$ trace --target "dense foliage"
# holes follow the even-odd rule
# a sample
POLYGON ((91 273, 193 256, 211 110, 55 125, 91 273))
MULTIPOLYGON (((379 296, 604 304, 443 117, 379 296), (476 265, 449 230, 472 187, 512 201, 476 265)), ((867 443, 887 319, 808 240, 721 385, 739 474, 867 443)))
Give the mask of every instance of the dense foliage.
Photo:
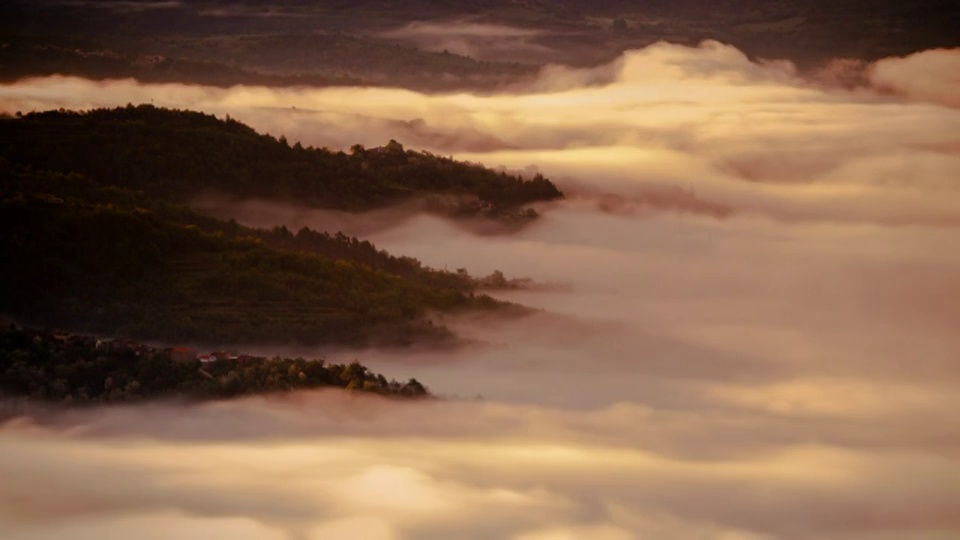
POLYGON ((422 397, 428 395, 426 388, 414 379, 402 384, 371 372, 362 364, 327 364, 320 360, 240 356, 203 363, 182 349, 158 349, 126 340, 102 341, 94 337, 66 335, 22 329, 11 325, 0 329, 0 396, 22 396, 38 399, 78 404, 131 401, 165 397, 183 397, 195 399, 223 398, 251 394, 328 387, 335 387, 401 397, 422 397))
POLYGON ((206 190, 216 190, 237 196, 289 200, 316 207, 358 210, 381 207, 428 194, 447 194, 476 200, 473 211, 494 215, 508 212, 527 204, 563 196, 550 181, 540 176, 530 180, 423 152, 408 151, 395 141, 374 150, 355 145, 350 153, 291 145, 285 139, 259 134, 246 125, 197 112, 177 111, 142 105, 85 112, 51 111, 0 120, 0 156, 13 163, 66 173, 79 173, 97 181, 119 187, 142 190, 154 196, 182 202, 206 190))
POLYGON ((260 231, 198 215, 182 206, 159 202, 136 191, 102 186, 77 175, 31 171, 0 162, 0 250, 4 255, 0 262, 0 310, 32 323, 146 339, 232 343, 248 342, 368 345, 451 340, 450 332, 428 319, 428 312, 498 307, 503 304, 473 292, 476 282, 464 274, 425 269, 414 259, 393 257, 355 239, 304 230, 295 235, 284 229, 260 231))

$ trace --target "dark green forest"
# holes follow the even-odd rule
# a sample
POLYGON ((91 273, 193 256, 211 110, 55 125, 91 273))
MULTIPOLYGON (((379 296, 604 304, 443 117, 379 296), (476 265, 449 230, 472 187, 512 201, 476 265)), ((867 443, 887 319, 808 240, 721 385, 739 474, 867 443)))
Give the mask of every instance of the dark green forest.
POLYGON ((212 399, 236 397, 249 394, 270 393, 330 387, 408 398, 427 397, 429 391, 415 379, 401 383, 372 372, 357 362, 346 364, 328 364, 321 360, 242 356, 203 362, 182 349, 158 349, 127 340, 101 340, 93 337, 42 332, 9 325, 0 329, 0 397, 19 396, 74 405, 126 402, 159 398, 212 399))
POLYGON ((356 239, 303 229, 295 234, 285 229, 257 230, 199 215, 181 205, 159 201, 138 191, 100 184, 80 175, 38 171, 0 161, 0 229, 4 234, 0 238, 0 278, 6 285, 0 292, 0 310, 30 324, 173 342, 344 344, 353 346, 409 344, 415 342, 452 343, 451 332, 430 320, 429 313, 482 309, 519 310, 475 292, 480 282, 465 274, 427 269, 415 259, 390 255, 356 239))
MULTIPOLYGON (((474 205, 461 205, 457 211, 490 216, 515 216, 524 205, 563 197, 560 191, 542 175, 530 180, 423 152, 408 151, 395 140, 381 148, 367 149, 357 145, 348 153, 287 143, 285 139, 256 133, 253 129, 232 119, 222 120, 207 114, 142 105, 82 112, 52 111, 26 114, 21 118, 0 119, 0 156, 13 163, 51 171, 82 174, 102 184, 137 190, 174 202, 184 202, 209 189, 240 197, 254 197, 296 202, 310 206, 357 211, 397 204, 418 197, 441 194, 476 200, 474 205)), ((532 212, 519 212, 523 216, 534 216, 532 212)))
POLYGON ((257 133, 241 123, 201 114, 143 106, 78 113, 59 111, 0 120, 0 290, 0 312, 30 326, 124 337, 103 347, 95 337, 61 336, 61 330, 32 331, 10 325, 0 333, 0 393, 74 403, 114 402, 169 396, 211 398, 329 386, 400 396, 424 396, 428 391, 415 380, 401 384, 372 373, 359 364, 340 365, 300 359, 242 357, 202 363, 196 358, 174 359, 170 350, 155 349, 129 340, 179 343, 373 346, 452 345, 459 341, 433 314, 493 309, 503 315, 525 313, 525 308, 497 301, 479 292, 481 288, 513 286, 499 271, 485 278, 427 268, 414 258, 394 256, 367 242, 341 234, 309 230, 257 229, 199 214, 184 204, 199 191, 213 188, 239 196, 294 198, 320 206, 354 210, 431 194, 473 196, 493 215, 533 201, 561 196, 545 178, 526 181, 453 160, 405 150, 395 141, 380 149, 354 148, 350 154, 297 146, 257 133))
POLYGON ((395 257, 353 237, 310 230, 254 229, 197 214, 183 204, 203 190, 214 189, 235 195, 297 200, 314 206, 355 210, 391 204, 416 196, 447 194, 475 197, 477 210, 496 216, 525 203, 561 195, 546 178, 526 181, 477 166, 403 149, 398 142, 371 151, 357 147, 349 154, 299 146, 258 133, 241 123, 192 112, 132 106, 84 113, 57 111, 0 119, 0 219, 1 279, 10 286, 0 292, 0 310, 32 324, 175 342, 342 344, 356 346, 454 342, 451 332, 431 320, 429 313, 506 307, 475 289, 504 281, 477 280, 464 273, 430 270, 411 257, 395 257))

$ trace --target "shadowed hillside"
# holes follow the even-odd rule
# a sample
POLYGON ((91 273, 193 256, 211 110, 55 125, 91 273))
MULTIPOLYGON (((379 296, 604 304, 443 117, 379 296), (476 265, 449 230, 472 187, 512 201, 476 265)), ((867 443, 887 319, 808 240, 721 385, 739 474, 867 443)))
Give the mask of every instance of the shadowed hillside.
POLYGON ((169 110, 143 105, 86 112, 54 111, 28 114, 20 118, 0 119, 0 156, 11 162, 66 173, 80 173, 103 184, 139 190, 176 202, 183 202, 209 189, 240 197, 254 197, 298 203, 319 208, 366 210, 392 205, 427 195, 453 195, 465 202, 457 210, 473 210, 472 214, 493 216, 506 215, 527 204, 563 196, 551 182, 539 176, 530 180, 423 152, 408 151, 394 140, 382 148, 365 149, 357 144, 349 154, 322 148, 308 148, 266 135, 261 135, 242 123, 201 113, 169 110))
POLYGON ((140 338, 178 342, 342 344, 356 346, 454 342, 453 334, 427 317, 432 310, 448 312, 504 307, 489 297, 473 293, 480 283, 466 275, 423 268, 416 259, 394 257, 356 239, 302 229, 295 235, 285 229, 256 230, 198 215, 183 206, 157 201, 136 191, 110 186, 104 187, 81 176, 35 171, 0 162, 0 222, 1 280, 7 285, 0 294, 0 311, 32 324, 140 338))

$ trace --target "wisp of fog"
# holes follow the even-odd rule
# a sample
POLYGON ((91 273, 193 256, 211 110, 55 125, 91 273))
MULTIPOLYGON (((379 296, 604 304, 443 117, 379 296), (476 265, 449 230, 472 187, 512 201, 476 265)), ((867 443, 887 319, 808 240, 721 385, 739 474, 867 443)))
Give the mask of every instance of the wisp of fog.
POLYGON ((451 317, 445 322, 474 344, 459 350, 340 352, 390 376, 415 376, 451 399, 409 403, 328 391, 193 405, 170 403, 52 412, 19 403, 0 433, 0 538, 450 539, 947 539, 960 537, 960 363, 960 249, 960 114, 955 89, 960 50, 935 50, 856 67, 858 84, 835 84, 844 74, 804 76, 786 62, 755 62, 730 46, 708 41, 699 47, 658 44, 593 69, 546 68, 535 81, 490 94, 426 94, 388 88, 218 88, 52 77, 25 80, 0 87, 0 110, 5 112, 147 103, 227 115, 292 142, 336 148, 401 141, 407 146, 527 174, 542 172, 568 193, 564 201, 541 206, 536 222, 511 234, 481 234, 440 217, 403 211, 351 216, 268 201, 200 201, 198 207, 254 225, 306 226, 361 235, 393 253, 413 256, 434 267, 530 278, 539 286, 497 295, 536 309, 525 318, 451 317))

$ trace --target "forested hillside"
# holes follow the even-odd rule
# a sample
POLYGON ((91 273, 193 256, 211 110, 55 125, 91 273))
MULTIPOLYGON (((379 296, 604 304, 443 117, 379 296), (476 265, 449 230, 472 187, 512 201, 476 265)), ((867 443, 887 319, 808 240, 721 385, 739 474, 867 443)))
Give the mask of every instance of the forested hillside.
POLYGON ((282 228, 266 232, 198 215, 183 206, 159 201, 135 190, 101 185, 82 176, 38 171, 0 161, 0 253, 0 280, 6 285, 0 292, 0 311, 30 323, 138 338, 177 342, 345 344, 359 346, 374 344, 391 345, 452 340, 451 332, 429 320, 428 312, 495 308, 503 305, 474 291, 477 283, 467 275, 424 269, 415 259, 393 257, 360 240, 306 230, 294 234, 282 228))
POLYGON ((363 210, 391 205, 424 195, 452 195, 477 202, 458 206, 457 211, 492 216, 534 216, 529 212, 517 212, 525 205, 563 196, 550 181, 539 176, 529 180, 427 153, 406 150, 394 140, 382 148, 366 149, 355 145, 350 153, 290 144, 284 139, 260 134, 242 123, 201 113, 171 110, 142 105, 85 112, 51 111, 0 120, 0 156, 10 162, 65 173, 80 173, 101 184, 144 191, 149 195, 180 203, 206 190, 218 190, 235 196, 288 200, 315 207, 351 210, 363 210))

